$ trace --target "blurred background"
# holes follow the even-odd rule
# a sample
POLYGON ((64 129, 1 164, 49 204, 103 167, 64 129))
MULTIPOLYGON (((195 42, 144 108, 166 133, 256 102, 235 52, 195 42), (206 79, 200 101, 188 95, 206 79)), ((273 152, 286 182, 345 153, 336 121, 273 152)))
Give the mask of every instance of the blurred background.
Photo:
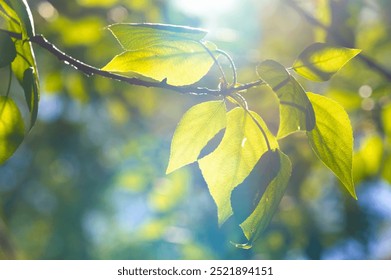
MULTIPOLYGON (((34 45, 40 74, 41 94, 38 122, 13 157, 0 167, 0 259, 41 259, 391 259, 391 82, 391 2, 386 0, 212 0, 47 0, 29 0, 37 31, 67 53, 94 66, 101 67, 122 50, 104 26, 119 22, 156 22, 201 27, 209 30, 208 38, 232 56, 238 69, 239 82, 244 83, 256 80, 255 66, 264 59, 273 59, 289 67, 300 52, 311 43, 320 41, 362 49, 362 57, 354 59, 329 82, 317 84, 298 79, 308 90, 334 98, 344 106, 351 118, 355 136, 354 175, 359 199, 355 201, 346 193, 332 174, 312 153, 304 134, 298 133, 281 140, 281 149, 292 158, 293 172, 287 192, 267 230, 250 250, 236 249, 229 241, 242 242, 243 237, 237 227, 229 223, 219 229, 215 206, 197 165, 193 164, 165 176, 171 139, 177 123, 188 108, 213 97, 190 96, 167 91, 137 87, 98 77, 89 77, 58 61, 44 50, 34 45)), ((278 130, 278 105, 274 94, 265 86, 243 93, 250 106, 263 117, 273 132, 278 130)), ((215 88, 219 80, 219 72, 214 67, 199 85, 215 88)), ((256 167, 241 187, 261 185, 262 180, 256 167)), ((15 82, 10 94, 25 108, 21 90, 15 82)), ((0 83, 6 84, 7 74, 0 69, 0 83)), ((230 69, 222 59, 228 76, 230 69)), ((26 107, 24 115, 28 119, 26 107)))

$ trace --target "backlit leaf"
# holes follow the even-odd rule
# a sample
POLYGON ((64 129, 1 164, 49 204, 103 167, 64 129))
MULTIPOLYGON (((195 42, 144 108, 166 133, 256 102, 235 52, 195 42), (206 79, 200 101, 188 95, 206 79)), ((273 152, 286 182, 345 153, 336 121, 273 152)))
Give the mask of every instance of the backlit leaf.
POLYGON ((19 20, 22 27, 22 33, 23 39, 26 39, 35 35, 34 24, 32 15, 28 4, 26 0, 7 0, 10 2, 11 6, 19 17, 19 20))
POLYGON ((361 50, 333 46, 323 43, 315 43, 306 48, 299 56, 293 65, 293 69, 300 75, 310 80, 317 81, 327 81, 349 61, 361 52, 361 50))
POLYGON ((145 23, 141 24, 139 23, 129 23, 127 24, 114 24, 107 27, 112 33, 121 45, 124 50, 135 50, 149 47, 155 45, 161 45, 162 43, 170 41, 187 40, 199 41, 204 38, 207 33, 206 30, 182 26, 145 23))
POLYGON ((170 158, 166 173, 169 173, 179 168, 197 160, 201 151, 210 140, 221 130, 226 126, 226 109, 224 101, 220 101, 211 101, 198 104, 189 109, 182 118, 177 127, 172 140, 170 158))
POLYGON ((269 85, 278 96, 280 104, 280 125, 278 133, 278 138, 282 138, 296 131, 300 130, 309 131, 313 129, 315 125, 315 117, 312 106, 304 90, 298 82, 287 71, 284 66, 273 60, 266 60, 260 64, 257 68, 258 75, 269 85))
MULTIPOLYGON (((13 73, 17 78, 24 90, 27 104, 30 111, 31 123, 30 128, 34 125, 38 111, 39 91, 39 81, 36 63, 34 54, 31 43, 24 40, 15 40, 14 44, 17 54, 11 65, 13 73)), ((27 38, 34 35, 34 28, 30 10, 26 1, 10 0, 10 5, 3 1, 0 4, 11 20, 7 20, 9 30, 13 32, 22 34, 23 38, 27 38)))
POLYGON ((0 8, 1 6, 2 10, 0 10, 0 15, 9 25, 11 22, 18 25, 19 27, 19 29, 21 29, 20 25, 20 21, 18 16, 14 10, 7 1, 0 1, 0 8))
POLYGON ((266 160, 271 173, 276 174, 273 180, 272 180, 263 194, 261 199, 252 214, 240 225, 246 237, 249 241, 248 244, 236 245, 239 247, 246 248, 250 248, 252 243, 256 240, 268 225, 277 209, 280 202, 285 192, 291 173, 292 167, 288 156, 278 150, 270 152, 270 156, 266 157, 262 156, 261 161, 266 160))
POLYGON ((207 32, 204 30, 183 26, 143 23, 145 24, 132 24, 115 24, 108 27, 125 51, 112 59, 102 70, 120 73, 135 73, 160 81, 165 79, 168 84, 179 86, 192 84, 198 81, 207 73, 214 63, 211 53, 216 57, 220 54, 216 50, 216 46, 209 42, 201 42, 207 32))
POLYGON ((265 136, 267 137, 271 150, 277 149, 278 144, 275 138, 271 133, 262 119, 254 112, 251 113, 266 134, 264 135, 258 126, 248 113, 243 108, 236 108, 227 113, 227 122, 225 134, 219 146, 210 154, 199 160, 199 165, 210 192, 217 206, 219 225, 223 224, 233 213, 232 207, 230 201, 231 193, 250 173, 262 155, 268 150, 267 143, 265 136))
POLYGON ((4 163, 9 157, 11 157, 23 140, 24 136, 24 125, 22 117, 20 112, 16 104, 10 97, 0 96, 0 164, 4 163))
MULTIPOLYGON (((207 73, 214 63, 213 59, 200 42, 179 40, 181 41, 169 41, 154 45, 142 49, 126 51, 114 57, 102 70, 120 73, 127 73, 131 72, 140 74, 147 77, 160 81, 167 79, 168 84, 179 86, 192 84, 198 81, 207 73)), ((211 51, 216 51, 216 46, 209 42, 206 47, 211 51)))
POLYGON ((352 173, 353 141, 353 134, 352 129, 348 115, 342 106, 330 99, 323 96, 311 93, 308 93, 310 100, 313 105, 316 117, 316 126, 311 132, 307 132, 308 138, 313 150, 326 166, 332 170, 352 196, 357 199, 353 182, 352 173))
POLYGON ((0 67, 3 67, 8 65, 15 59, 16 55, 16 51, 14 43, 8 34, 1 32, 0 33, 0 67))

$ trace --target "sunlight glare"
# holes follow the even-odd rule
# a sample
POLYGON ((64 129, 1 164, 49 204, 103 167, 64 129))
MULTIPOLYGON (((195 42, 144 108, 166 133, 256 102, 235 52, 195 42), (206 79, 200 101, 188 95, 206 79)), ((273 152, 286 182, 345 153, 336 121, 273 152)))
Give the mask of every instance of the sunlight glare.
POLYGON ((231 12, 235 9, 238 4, 239 0, 173 0, 174 5, 185 13, 187 14, 196 16, 208 19, 219 17, 231 12))

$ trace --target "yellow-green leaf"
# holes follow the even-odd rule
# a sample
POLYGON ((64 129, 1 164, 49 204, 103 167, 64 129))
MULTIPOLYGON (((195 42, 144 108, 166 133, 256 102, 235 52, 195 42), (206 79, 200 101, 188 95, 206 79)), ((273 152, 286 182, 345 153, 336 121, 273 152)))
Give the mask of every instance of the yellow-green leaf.
POLYGON ((8 65, 15 59, 16 55, 16 51, 14 43, 8 34, 1 32, 0 33, 0 67, 3 67, 8 65))
POLYGON ((220 101, 211 101, 198 104, 189 109, 182 118, 177 127, 172 140, 170 158, 166 173, 169 173, 179 168, 197 160, 201 151, 210 140, 221 130, 226 126, 226 108, 223 100, 220 101))
POLYGON ((17 14, 7 1, 0 1, 0 8, 1 6, 2 10, 0 10, 0 16, 10 25, 11 22, 19 26, 19 29, 21 29, 20 24, 20 20, 17 14))
POLYGON ((4 163, 9 157, 11 157, 23 140, 24 136, 24 125, 22 117, 20 112, 16 104, 10 97, 0 96, 0 164, 4 163))
MULTIPOLYGON (((11 65, 13 73, 17 78, 24 90, 27 104, 31 114, 31 123, 30 128, 34 125, 38 111, 39 91, 39 81, 37 68, 34 54, 31 42, 23 40, 15 40, 14 44, 17 54, 11 65)), ((34 35, 34 28, 30 10, 26 1, 15 0, 15 1, 10 0, 10 6, 4 1, 0 2, 0 4, 10 19, 7 21, 9 30, 16 33, 21 33, 24 39, 34 35)))
POLYGON ((269 156, 263 155, 260 161, 266 160, 271 173, 276 174, 273 180, 272 180, 263 194, 261 199, 253 212, 240 226, 249 242, 246 244, 236 246, 243 248, 250 248, 252 243, 256 240, 268 225, 277 209, 280 202, 285 192, 291 173, 292 167, 288 156, 278 150, 277 151, 269 152, 269 156))
POLYGON ((183 26, 160 24, 142 23, 128 23, 124 24, 114 24, 107 27, 118 41, 124 50, 135 50, 149 47, 155 45, 160 45, 164 42, 170 41, 187 40, 200 41, 208 33, 205 30, 183 26))
POLYGON ((278 133, 278 138, 282 138, 296 131, 300 130, 309 131, 313 129, 315 125, 315 115, 311 104, 304 90, 301 86, 287 71, 284 66, 273 60, 266 60, 260 64, 257 68, 258 75, 273 89, 279 99, 280 105, 280 125, 278 133))
POLYGON ((311 93, 307 93, 314 108, 316 119, 316 126, 312 131, 307 133, 312 148, 316 154, 327 167, 332 170, 352 196, 357 199, 353 182, 352 171, 353 145, 353 134, 352 129, 348 115, 342 106, 330 99, 323 96, 311 93))
POLYGON ((254 112, 250 112, 264 132, 264 135, 251 116, 243 108, 236 108, 227 113, 227 122, 225 134, 219 146, 210 154, 199 160, 199 165, 210 192, 217 206, 219 225, 223 224, 233 213, 232 207, 230 201, 231 193, 250 173, 262 155, 268 150, 267 140, 272 150, 277 148, 278 144, 275 138, 268 129, 261 117, 254 112))
POLYGON ((306 48, 299 56, 293 65, 293 69, 300 75, 312 81, 327 81, 349 61, 361 52, 361 50, 334 46, 324 43, 315 43, 306 48))
MULTIPOLYGON (((30 113, 30 128, 33 126, 36 120, 38 110, 39 92, 39 81, 36 63, 34 53, 30 42, 22 40, 15 40, 14 44, 17 54, 11 65, 14 74, 24 90, 26 100, 30 113)), ((10 31, 25 34, 25 36, 31 36, 30 32, 33 32, 33 29, 29 31, 25 29, 28 28, 28 23, 21 23, 21 19, 19 19, 19 13, 23 14, 28 13, 23 16, 29 16, 28 6, 26 6, 26 12, 18 11, 18 14, 4 3, 2 3, 2 6, 10 16, 11 16, 16 20, 9 20, 8 23, 10 31)), ((28 4, 24 3, 12 4, 22 9, 22 5, 28 4)))
MULTIPOLYGON (((105 66, 101 69, 109 72, 126 73, 132 72, 160 81, 167 79, 167 83, 173 85, 177 86, 193 84, 201 79, 209 70, 213 66, 214 61, 210 55, 205 49, 200 42, 192 41, 167 41, 150 47, 136 50, 126 51, 115 57, 105 66)), ((211 51, 216 50, 216 46, 210 42, 207 46, 211 51)))
POLYGON ((214 44, 200 41, 207 34, 206 30, 182 26, 146 23, 142 24, 132 24, 115 24, 108 27, 125 51, 112 59, 102 70, 120 73, 135 73, 160 81, 165 79, 168 84, 177 86, 193 84, 198 81, 207 73, 214 63, 211 53, 216 57, 219 55, 214 44))
POLYGON ((11 6, 18 16, 20 23, 22 27, 22 33, 23 39, 27 39, 35 35, 34 24, 32 15, 28 4, 26 0, 7 0, 10 2, 11 6))

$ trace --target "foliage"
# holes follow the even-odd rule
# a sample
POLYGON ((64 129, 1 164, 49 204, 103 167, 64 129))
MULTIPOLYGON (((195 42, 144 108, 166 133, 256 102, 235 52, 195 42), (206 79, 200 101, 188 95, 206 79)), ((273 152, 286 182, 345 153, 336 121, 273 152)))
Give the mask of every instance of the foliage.
MULTIPOLYGON (((50 64, 42 63, 40 73, 44 72, 43 78, 45 89, 40 88, 34 52, 39 53, 38 61, 48 59, 40 51, 40 46, 85 74, 113 78, 138 87, 133 90, 141 92, 141 87, 156 87, 162 91, 171 90, 187 94, 206 94, 184 114, 175 131, 172 139, 165 183, 157 184, 173 198, 167 202, 167 196, 147 188, 151 203, 163 212, 167 211, 183 198, 185 191, 179 187, 185 185, 180 168, 192 163, 197 162, 217 209, 217 221, 220 227, 229 226, 233 216, 245 239, 237 247, 250 248, 260 236, 268 236, 268 226, 286 192, 293 192, 287 186, 306 180, 307 174, 298 172, 303 160, 311 160, 306 154, 294 154, 287 143, 288 139, 300 146, 305 137, 317 156, 336 176, 351 196, 357 198, 353 180, 357 184, 368 176, 376 176, 381 173, 388 177, 387 166, 380 163, 368 168, 364 166, 373 153, 369 147, 378 146, 375 142, 363 142, 357 154, 353 155, 353 132, 350 120, 345 110, 348 106, 339 93, 346 86, 338 84, 339 79, 331 79, 335 74, 339 77, 351 73, 341 68, 354 57, 363 58, 358 47, 339 41, 312 44, 299 54, 296 60, 288 68, 274 60, 268 59, 251 68, 255 82, 243 83, 237 79, 242 68, 236 69, 231 58, 215 44, 204 40, 206 30, 167 24, 112 24, 107 27, 120 45, 119 54, 113 57, 113 46, 95 51, 102 54, 98 64, 103 60, 110 61, 101 68, 92 67, 59 52, 56 47, 35 34, 33 19, 27 1, 1 1, 2 30, 0 34, 1 50, 0 64, 5 69, 10 68, 19 82, 23 94, 18 97, 13 81, 9 79, 10 90, 6 91, 2 100, 3 108, 2 115, 0 161, 6 164, 23 139, 25 110, 29 111, 30 128, 34 126, 38 115, 39 93, 51 87, 58 91, 67 90, 74 100, 87 104, 96 91, 107 104, 106 113, 122 125, 129 119, 135 120, 134 112, 123 108, 124 102, 140 108, 139 114, 148 119, 159 110, 152 104, 157 101, 144 88, 139 96, 132 98, 118 92, 127 90, 125 86, 117 90, 100 78, 84 79, 74 73, 67 74, 67 81, 62 82, 50 64), (260 105, 271 91, 275 93, 279 111, 279 118, 267 116, 268 106, 260 105), (240 204, 247 204, 243 213, 237 206, 239 199, 234 196, 243 190, 252 193, 240 204), (334 95, 329 91, 327 96, 306 92, 305 87, 316 91, 333 84, 334 95), (234 76, 229 83, 222 61, 227 57, 234 76), (205 82, 210 84, 216 74, 220 76, 217 88, 197 86, 205 82), (255 91, 264 93, 256 103, 250 95, 255 91), (143 98, 150 101, 150 107, 136 105, 143 98), (252 181, 255 174, 260 174, 262 183, 252 181), (311 82, 326 82, 319 87, 311 82), (359 172, 360 168, 365 169, 369 173, 359 172), (343 106, 332 100, 338 100, 343 106), (216 65, 217 71, 211 68, 216 65)), ((152 172, 140 171, 128 174, 123 171, 116 182, 137 187, 141 192, 152 172)), ((139 234, 152 241, 160 231, 164 236, 165 226, 171 218, 156 217, 156 221, 146 225, 139 234)), ((87 38, 80 43, 93 60, 94 45, 98 39, 87 38)), ((134 153, 143 146, 139 143, 126 145, 124 155, 134 153)), ((179 115, 178 109, 158 107, 174 119, 179 115)), ((167 99, 167 104, 177 102, 176 98, 160 95, 157 99, 167 99)), ((64 38, 72 38, 70 29, 58 34, 64 38)), ((382 113, 383 120, 387 119, 386 105, 382 113)), ((32 131, 44 135, 45 131, 38 128, 32 131)), ((234 236, 227 239, 236 243, 239 238, 234 236)), ((361 143, 360 138, 355 130, 356 142, 361 143)), ((376 152, 377 157, 381 158, 381 152, 376 152)), ((140 129, 135 123, 133 129, 140 129)), ((99 25, 98 20, 91 20, 99 25)))
MULTIPOLYGON (((248 110, 246 101, 238 92, 236 85, 236 72, 232 86, 224 80, 218 95, 239 107, 228 112, 226 117, 220 113, 214 118, 214 114, 225 107, 222 102, 205 103, 191 109, 178 128, 171 151, 172 165, 179 167, 185 164, 174 162, 181 158, 185 163, 190 163, 197 159, 200 151, 216 133, 225 128, 224 136, 216 150, 199 160, 199 166, 217 206, 218 221, 221 226, 233 213, 230 201, 232 191, 246 179, 264 153, 276 151, 279 158, 278 142, 261 117, 254 112, 248 110), (193 153, 185 152, 193 147, 188 139, 201 137, 193 153), (194 118, 197 119, 198 133, 187 135, 193 128, 194 118), (202 129, 209 127, 211 118, 215 123, 210 129, 202 129)), ((101 70, 106 72, 136 73, 173 86, 189 85, 198 81, 209 71, 219 54, 215 45, 209 42, 201 41, 207 33, 203 30, 179 26, 157 24, 119 24, 108 27, 125 51, 115 57, 101 70)), ((304 130, 308 132, 310 142, 316 154, 342 181, 353 197, 356 197, 352 179, 352 163, 353 141, 350 123, 343 107, 330 106, 330 102, 312 95, 310 100, 301 85, 287 72, 283 66, 273 61, 264 61, 257 70, 263 81, 273 88, 280 100, 280 127, 278 137, 282 138, 298 130, 304 130), (318 107, 314 114, 313 103, 318 107), (336 136, 342 137, 339 142, 336 136), (327 111, 334 107, 335 111, 327 111)), ((35 59, 30 44, 24 53, 24 40, 36 42, 31 14, 27 2, 12 1, 9 7, 5 1, 2 5, 5 13, 3 17, 9 22, 9 29, 1 31, 16 38, 22 49, 15 51, 24 62, 22 67, 16 61, 13 71, 21 80, 29 110, 32 112, 31 125, 35 123, 37 113, 39 89, 35 59)), ((356 50, 328 46, 318 43, 304 50, 293 65, 293 69, 302 76, 317 81, 326 81, 360 51, 356 50)), ((290 161, 284 155, 281 163, 276 166, 276 177, 270 184, 263 198, 254 200, 254 215, 245 220, 242 226, 246 236, 251 244, 259 232, 258 224, 264 228, 276 209, 287 183, 290 172, 290 161), (271 207, 262 206, 261 214, 256 211, 258 203, 271 207), (280 173, 280 165, 286 169, 280 173)), ((6 142, 17 143, 3 154, 4 161, 11 155, 20 141, 14 141, 8 134, 20 133, 20 116, 16 125, 5 125, 3 129, 6 141, 4 147, 11 146, 6 142)), ((5 49, 10 49, 8 65, 16 59, 13 49, 9 47, 10 39, 7 37, 5 49)), ((15 105, 11 103, 16 115, 15 105)))

